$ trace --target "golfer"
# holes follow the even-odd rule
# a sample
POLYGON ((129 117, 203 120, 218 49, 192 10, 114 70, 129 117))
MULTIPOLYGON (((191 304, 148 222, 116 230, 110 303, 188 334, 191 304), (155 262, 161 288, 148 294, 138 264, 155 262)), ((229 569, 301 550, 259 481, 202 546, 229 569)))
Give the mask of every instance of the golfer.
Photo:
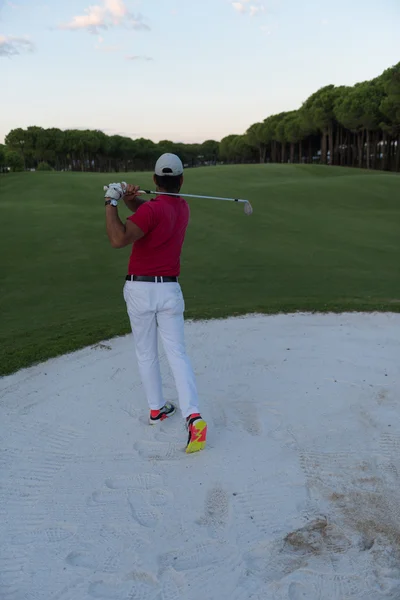
POLYGON ((113 248, 122 248, 133 243, 124 290, 124 296, 133 334, 138 365, 150 412, 149 423, 153 425, 170 417, 177 410, 173 403, 164 402, 157 344, 159 331, 174 378, 177 389, 180 409, 188 430, 187 453, 197 452, 205 447, 207 426, 200 414, 198 396, 194 374, 185 349, 184 332, 184 299, 178 279, 180 272, 180 257, 189 220, 189 206, 182 197, 167 194, 179 194, 183 183, 183 164, 177 155, 167 153, 162 155, 157 161, 153 178, 158 194, 153 200, 145 201, 138 196, 139 187, 125 184, 110 184, 105 193, 107 235, 113 248), (118 202, 122 197, 133 214, 123 224, 118 215, 118 202))

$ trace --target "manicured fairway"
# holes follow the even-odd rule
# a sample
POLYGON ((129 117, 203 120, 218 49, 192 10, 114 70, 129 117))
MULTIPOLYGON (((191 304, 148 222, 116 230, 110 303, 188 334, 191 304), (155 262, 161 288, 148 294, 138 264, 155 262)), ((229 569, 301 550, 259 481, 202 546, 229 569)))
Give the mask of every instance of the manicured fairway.
MULTIPOLYGON (((245 217, 242 205, 206 200, 190 200, 192 218, 184 249, 181 280, 186 300, 187 318, 213 318, 252 312, 372 310, 400 311, 400 179, 397 175, 320 166, 254 165, 187 170, 184 190, 188 193, 243 197, 250 199, 254 209, 253 217, 245 217)), ((130 249, 112 250, 105 232, 102 185, 120 179, 151 187, 151 174, 24 173, 0 176, 1 323, 0 334, 0 373, 5 374, 38 361, 129 331, 122 291, 130 249)), ((124 208, 120 212, 125 217, 129 212, 124 208)))

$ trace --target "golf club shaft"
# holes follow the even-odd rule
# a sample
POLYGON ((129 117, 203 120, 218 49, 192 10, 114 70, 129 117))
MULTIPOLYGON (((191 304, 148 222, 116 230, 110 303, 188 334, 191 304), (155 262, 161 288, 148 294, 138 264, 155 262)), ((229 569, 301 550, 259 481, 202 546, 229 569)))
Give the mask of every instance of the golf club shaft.
MULTIPOLYGON (((193 198, 201 198, 215 200, 219 200, 235 202, 244 203, 248 203, 249 201, 244 199, 234 198, 219 197, 200 195, 195 195, 182 193, 182 194, 169 193, 166 195, 175 196, 179 196, 193 198)), ((157 195, 161 192, 157 192, 148 190, 139 190, 138 193, 139 194, 157 195)))

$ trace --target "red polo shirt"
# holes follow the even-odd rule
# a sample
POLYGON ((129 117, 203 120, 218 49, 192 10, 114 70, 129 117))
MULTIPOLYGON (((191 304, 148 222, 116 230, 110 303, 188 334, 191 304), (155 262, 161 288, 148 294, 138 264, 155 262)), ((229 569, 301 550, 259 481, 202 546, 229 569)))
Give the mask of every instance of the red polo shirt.
POLYGON ((187 202, 182 198, 161 194, 154 199, 143 204, 138 209, 129 219, 139 227, 144 233, 144 237, 134 243, 129 261, 128 274, 132 275, 153 276, 180 276, 180 258, 190 214, 187 202))

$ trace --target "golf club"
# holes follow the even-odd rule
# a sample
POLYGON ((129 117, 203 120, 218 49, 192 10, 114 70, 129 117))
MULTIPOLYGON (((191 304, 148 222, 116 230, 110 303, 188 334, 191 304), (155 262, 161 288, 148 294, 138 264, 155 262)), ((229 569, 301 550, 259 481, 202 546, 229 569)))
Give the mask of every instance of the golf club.
MULTIPOLYGON (((244 203, 244 211, 247 216, 252 215, 253 211, 252 207, 249 201, 245 199, 233 198, 219 197, 200 195, 185 194, 185 193, 180 194, 168 193, 168 195, 175 196, 179 196, 193 198, 199 198, 215 200, 229 201, 233 202, 244 203)), ((138 194, 156 195, 161 192, 157 192, 149 190, 139 190, 138 194)))

